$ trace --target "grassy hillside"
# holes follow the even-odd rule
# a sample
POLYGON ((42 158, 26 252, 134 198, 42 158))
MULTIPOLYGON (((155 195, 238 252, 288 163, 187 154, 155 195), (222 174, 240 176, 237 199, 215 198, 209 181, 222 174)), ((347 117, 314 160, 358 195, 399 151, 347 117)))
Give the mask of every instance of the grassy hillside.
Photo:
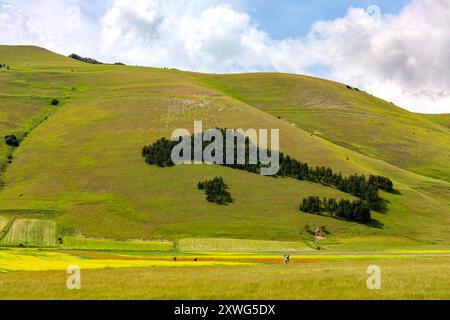
POLYGON ((342 84, 304 76, 277 74, 246 74, 242 75, 215 75, 202 78, 204 82, 225 93, 271 114, 286 120, 300 128, 340 145, 366 155, 384 160, 396 166, 424 175, 450 182, 450 131, 448 126, 443 126, 445 119, 436 117, 437 121, 432 118, 408 112, 392 104, 355 89, 342 84))
MULTIPOLYGON (((448 153, 449 130, 424 118, 396 108, 391 110, 379 100, 350 90, 339 84, 295 76, 254 75, 242 76, 236 86, 234 77, 214 76, 161 69, 85 64, 33 47, 0 47, 0 60, 12 66, 11 70, 2 72, 0 94, 5 100, 4 108, 0 109, 0 119, 11 117, 19 94, 28 100, 35 96, 42 97, 40 108, 46 108, 49 97, 59 97, 63 104, 51 112, 51 116, 34 129, 15 152, 13 161, 7 168, 4 187, 0 195, 0 216, 23 216, 55 220, 68 234, 79 231, 86 236, 120 239, 147 239, 219 238, 299 241, 309 238, 303 226, 326 226, 334 238, 382 235, 428 242, 450 243, 448 235, 450 222, 450 183, 445 181, 450 157, 448 153), (382 194, 390 202, 386 214, 374 214, 375 222, 369 226, 300 213, 298 209, 301 198, 312 195, 349 199, 353 197, 322 185, 288 179, 274 179, 216 166, 184 166, 163 169, 146 165, 141 155, 142 147, 178 128, 192 129, 194 120, 203 120, 205 129, 214 127, 247 128, 279 128, 281 132, 281 150, 311 165, 326 165, 345 174, 362 173, 383 174, 393 179, 401 195, 382 194), (219 206, 205 202, 203 193, 196 189, 197 182, 223 175, 236 202, 229 206, 219 206), (310 128, 300 126, 302 112, 288 112, 289 106, 279 105, 280 101, 290 101, 292 108, 297 109, 296 100, 292 96, 292 86, 311 86, 311 82, 321 84, 311 91, 316 98, 307 117, 310 128), (354 111, 355 116, 362 119, 353 135, 336 120, 359 100, 368 102, 363 111, 354 111), (368 153, 352 144, 376 139, 382 121, 390 122, 381 132, 391 134, 392 145, 387 148, 367 144, 368 153), (434 152, 428 158, 405 165, 396 161, 403 157, 400 145, 407 151, 409 147, 421 154, 425 147, 434 152), (264 83, 279 83, 285 86, 271 91, 262 89, 264 83), (421 175, 416 172, 431 176, 442 173, 441 180, 421 175), (402 130, 415 131, 407 140, 402 130), (278 120, 277 105, 284 110, 278 120), (310 133, 321 129, 323 136, 310 133), (440 143, 442 148, 436 152, 435 145, 440 143), (339 137, 339 146, 331 136, 339 137), (267 108, 258 98, 270 104, 267 108), (389 153, 395 160, 384 158, 389 153), (376 159, 366 155, 381 156, 376 159), (285 77, 278 81, 273 77, 285 77), (398 152, 387 152, 396 148, 398 152)), ((28 111, 18 117, 17 128, 33 119, 28 111)))
POLYGON ((2 183, 4 170, 13 157, 14 150, 6 145, 3 140, 3 136, 14 134, 20 139, 24 137, 55 111, 57 107, 51 105, 51 100, 57 98, 62 102, 69 99, 76 90, 76 83, 69 77, 65 77, 59 72, 43 70, 36 73, 27 71, 26 68, 32 68, 38 70, 43 66, 51 66, 56 69, 63 66, 67 72, 67 67, 77 65, 66 58, 40 48, 23 46, 16 47, 12 46, 2 46, 0 52, 0 63, 8 65, 10 69, 0 68, 0 81, 1 85, 0 96, 0 136, 2 140, 0 144, 0 183, 2 183))
POLYGON ((425 117, 435 122, 448 128, 450 128, 450 114, 438 114, 436 115, 422 115, 425 117))

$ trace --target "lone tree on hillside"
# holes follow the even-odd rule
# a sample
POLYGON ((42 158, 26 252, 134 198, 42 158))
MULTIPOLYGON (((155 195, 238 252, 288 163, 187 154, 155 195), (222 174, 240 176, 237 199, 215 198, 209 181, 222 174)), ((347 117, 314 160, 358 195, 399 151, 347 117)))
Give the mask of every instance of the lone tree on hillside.
POLYGON ((231 194, 227 191, 228 187, 224 181, 222 177, 217 177, 211 180, 207 180, 204 182, 198 182, 198 190, 205 190, 207 197, 207 201, 216 203, 222 205, 229 203, 233 203, 234 201, 231 196, 231 194))
POLYGON ((6 145, 13 147, 18 147, 20 145, 20 141, 14 134, 12 135, 8 135, 4 137, 6 145))

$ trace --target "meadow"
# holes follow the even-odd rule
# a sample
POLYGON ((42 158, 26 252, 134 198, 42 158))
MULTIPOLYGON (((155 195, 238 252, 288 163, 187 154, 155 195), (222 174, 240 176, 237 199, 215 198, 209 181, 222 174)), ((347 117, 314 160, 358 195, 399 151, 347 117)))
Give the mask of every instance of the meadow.
POLYGON ((132 241, 121 241, 107 240, 87 238, 79 238, 75 237, 65 236, 63 240, 65 249, 71 249, 80 250, 84 249, 95 250, 114 250, 137 251, 171 251, 173 248, 173 243, 169 241, 132 241))
POLYGON ((304 242, 292 242, 270 241, 236 239, 225 239, 180 239, 177 243, 177 249, 182 251, 193 252, 250 252, 254 253, 259 252, 293 252, 298 251, 313 250, 311 246, 309 246, 304 242))
POLYGON ((283 264, 280 256, 273 255, 231 254, 214 254, 202 255, 198 261, 194 262, 192 257, 199 257, 188 253, 176 262, 171 260, 168 254, 158 255, 136 253, 128 255, 123 253, 65 252, 25 251, 0 251, 0 270, 10 272, 0 273, 0 299, 188 299, 263 299, 291 299, 295 300, 314 299, 358 300, 363 299, 450 299, 450 259, 448 255, 427 253, 418 255, 350 255, 346 254, 330 255, 300 255, 292 256, 292 262, 288 265, 283 264), (66 286, 67 275, 65 271, 69 265, 78 265, 81 269, 81 290, 69 290, 66 286), (380 266, 382 274, 382 286, 380 290, 368 290, 366 282, 368 277, 367 268, 372 265, 380 266), (30 269, 24 266, 25 259, 30 269))
MULTIPOLYGON (((263 299, 291 299, 295 300, 314 299, 358 300, 363 299, 450 299, 450 248, 439 246, 414 246, 406 240, 397 242, 397 250, 385 249, 389 239, 365 239, 365 245, 353 246, 344 241, 339 244, 325 240, 320 244, 322 250, 314 250, 305 244, 298 243, 227 239, 180 239, 175 248, 170 243, 158 242, 142 244, 136 248, 132 243, 107 240, 81 239, 73 238, 66 243, 72 243, 73 248, 0 248, 0 299, 159 299, 263 299), (66 286, 67 270, 72 265, 81 269, 82 290, 69 290, 66 286), (366 269, 370 266, 381 267, 382 285, 381 290, 368 290, 366 282, 369 276, 366 269), (290 263, 285 265, 282 258, 285 253, 290 253, 290 263)), ((353 238, 349 242, 359 242, 353 238)))

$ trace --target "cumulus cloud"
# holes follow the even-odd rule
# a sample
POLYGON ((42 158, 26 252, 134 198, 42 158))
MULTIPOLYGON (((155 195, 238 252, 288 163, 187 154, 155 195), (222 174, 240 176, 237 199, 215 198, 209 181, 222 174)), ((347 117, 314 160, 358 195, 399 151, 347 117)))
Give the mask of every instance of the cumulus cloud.
MULTIPOLYGON (((131 64, 174 67, 186 70, 222 73, 256 71, 274 71, 311 74, 337 80, 359 87, 411 110, 421 112, 450 112, 450 25, 450 2, 438 0, 413 0, 397 15, 383 15, 376 6, 368 9, 350 8, 345 16, 331 21, 319 21, 313 25, 309 34, 303 37, 276 40, 270 37, 249 14, 236 9, 224 0, 110 0, 108 6, 100 16, 92 18, 84 15, 83 1, 36 0, 32 6, 27 4, 28 12, 22 12, 20 5, 1 6, 0 26, 8 30, 7 35, 0 35, 0 42, 11 43, 15 41, 35 43, 66 53, 74 51, 111 62, 122 61, 131 64), (76 31, 67 26, 67 18, 59 22, 51 16, 57 12, 67 12, 67 6, 77 4, 81 6, 80 17, 82 22, 76 31), (64 27, 55 28, 57 22, 64 27)), ((15 4, 25 1, 16 0, 15 4)))
POLYGON ((210 2, 178 1, 140 0, 134 1, 131 7, 129 0, 116 0, 102 20, 102 52, 106 54, 114 50, 120 58, 134 64, 141 64, 163 66, 172 66, 187 70, 225 72, 267 68, 268 64, 262 61, 268 50, 272 49, 269 43, 270 39, 265 33, 260 31, 258 27, 246 13, 236 11, 226 4, 214 4, 210 2))
POLYGON ((311 51, 322 55, 317 59, 330 68, 329 77, 358 86, 386 99, 393 101, 414 111, 423 112, 450 112, 450 38, 450 3, 446 1, 430 0, 415 0, 397 15, 370 15, 366 10, 351 8, 344 18, 326 22, 319 22, 315 24, 306 42, 311 51))
POLYGON ((84 51, 93 54, 98 51, 95 45, 98 41, 98 33, 99 23, 88 18, 85 14, 86 4, 81 0, 36 0, 30 1, 26 0, 0 1, 0 44, 5 44, 16 45, 21 44, 25 45, 32 44, 42 46, 54 51, 65 54, 77 51, 84 51))
POLYGON ((1 37, 2 43, 7 44, 13 43, 17 41, 24 42, 45 41, 45 40, 39 33, 37 29, 33 25, 31 18, 21 12, 21 10, 11 5, 4 4, 0 6, 0 23, 1 37))

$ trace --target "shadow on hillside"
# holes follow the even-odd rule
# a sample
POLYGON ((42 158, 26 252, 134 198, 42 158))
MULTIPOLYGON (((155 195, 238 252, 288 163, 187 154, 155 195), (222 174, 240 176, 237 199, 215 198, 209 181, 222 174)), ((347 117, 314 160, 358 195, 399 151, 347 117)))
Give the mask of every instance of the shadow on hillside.
POLYGON ((384 224, 381 222, 375 219, 373 219, 366 225, 372 228, 378 229, 382 229, 384 228, 384 224))

